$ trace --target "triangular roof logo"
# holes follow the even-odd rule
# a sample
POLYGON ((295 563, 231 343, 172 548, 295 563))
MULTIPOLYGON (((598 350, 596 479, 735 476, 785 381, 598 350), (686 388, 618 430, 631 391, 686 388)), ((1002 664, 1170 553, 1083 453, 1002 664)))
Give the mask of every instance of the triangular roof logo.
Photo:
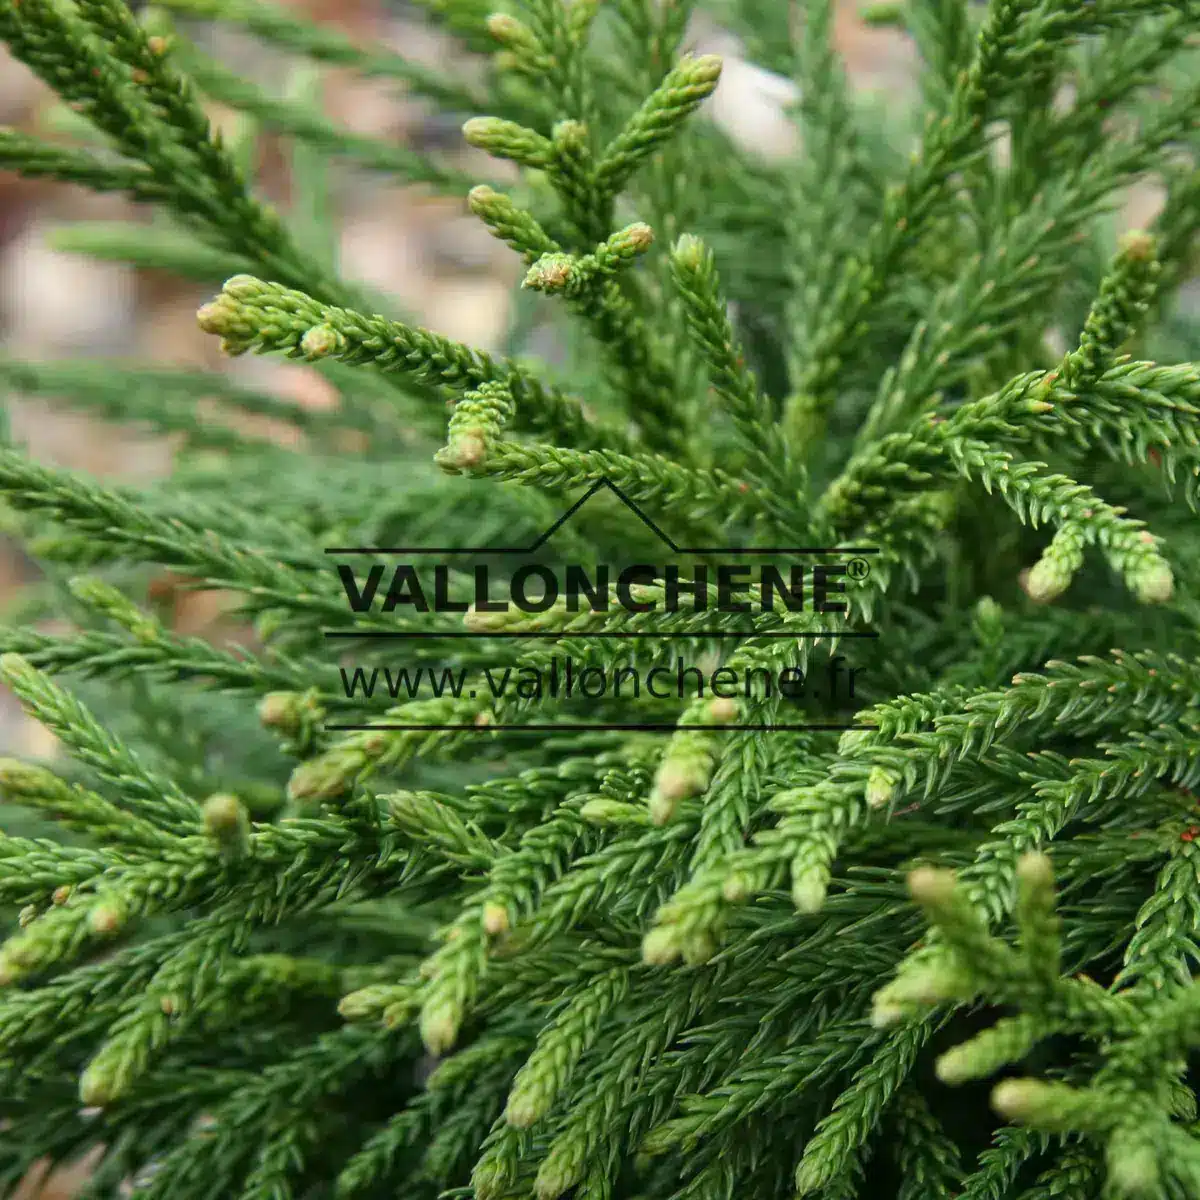
POLYGON ((609 489, 633 513, 670 549, 676 553, 680 552, 680 547, 634 502, 616 485, 603 476, 595 483, 567 510, 523 552, 530 553, 544 545, 556 531, 560 528, 596 494, 603 489, 609 489))

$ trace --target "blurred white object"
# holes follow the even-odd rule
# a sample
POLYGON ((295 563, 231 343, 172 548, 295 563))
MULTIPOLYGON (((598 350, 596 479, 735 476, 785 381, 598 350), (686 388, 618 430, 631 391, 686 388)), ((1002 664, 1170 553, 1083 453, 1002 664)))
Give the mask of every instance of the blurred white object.
POLYGON ((707 107, 708 115, 740 145, 769 157, 785 157, 795 152, 799 143, 797 128, 787 114, 787 107, 799 99, 799 89, 794 82, 741 58, 741 41, 726 31, 696 20, 687 43, 698 53, 722 55, 723 63, 720 82, 707 107))
POLYGON ((21 231, 0 261, 0 318, 3 322, 7 341, 22 353, 47 354, 70 349, 95 353, 120 354, 134 319, 135 277, 132 269, 122 264, 104 263, 52 250, 47 244, 48 221, 34 220, 21 231))

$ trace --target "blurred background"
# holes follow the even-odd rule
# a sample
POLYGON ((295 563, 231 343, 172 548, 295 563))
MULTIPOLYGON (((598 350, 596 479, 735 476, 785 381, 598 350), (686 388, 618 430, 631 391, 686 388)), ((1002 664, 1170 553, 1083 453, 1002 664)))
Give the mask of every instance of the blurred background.
MULTIPOLYGON (((0 359, 46 360, 80 356, 113 357, 231 372, 238 380, 306 406, 330 403, 323 379, 303 366, 254 356, 222 360, 215 339, 197 329, 194 313, 213 291, 154 272, 74 254, 62 243, 63 231, 75 221, 145 221, 146 214, 120 198, 0 173, 0 359)), ((502 339, 520 263, 466 211, 465 199, 439 199, 355 170, 339 180, 338 241, 342 273, 394 298, 397 313, 450 337, 490 350, 502 339)), ((130 429, 98 425, 41 397, 22 397, 0 377, 0 400, 8 410, 12 434, 37 460, 132 482, 157 477, 171 468, 171 445, 130 429)), ((783 111, 793 92, 790 84, 739 59, 737 41, 711 25, 697 24, 690 39, 697 50, 726 55, 725 71, 708 111, 736 137, 767 157, 796 153, 796 135, 783 111)), ((440 120, 396 93, 396 85, 365 83, 329 69, 323 84, 323 105, 330 118, 353 131, 402 144, 471 156, 459 134, 459 120, 440 120)), ((454 69, 455 50, 403 3, 386 0, 276 0, 310 18, 336 26, 362 44, 379 43, 420 63, 454 69)), ((841 0, 835 35, 856 88, 888 97, 908 89, 914 65, 911 44, 896 31, 867 27, 856 15, 862 0, 841 0)), ((0 46, 0 124, 41 133, 56 127, 55 98, 0 46)), ((208 27, 201 45, 219 61, 275 95, 286 85, 287 60, 229 28, 208 27)), ((49 758, 55 749, 40 726, 26 720, 9 697, 0 695, 0 752, 49 758)), ((219 596, 180 592, 173 597, 175 626, 189 634, 219 633, 219 596)), ((71 1171, 34 1172, 8 1200, 62 1200, 74 1194, 88 1171, 86 1162, 71 1171)), ((276 202, 286 203, 287 174, 278 145, 263 136, 257 151, 263 190, 276 202)), ((15 544, 0 536, 0 600, 7 602, 34 574, 15 544)), ((1140 223, 1151 214, 1157 199, 1144 189, 1132 198, 1126 224, 1140 223)), ((211 117, 221 129, 236 133, 236 114, 213 107, 211 117)))

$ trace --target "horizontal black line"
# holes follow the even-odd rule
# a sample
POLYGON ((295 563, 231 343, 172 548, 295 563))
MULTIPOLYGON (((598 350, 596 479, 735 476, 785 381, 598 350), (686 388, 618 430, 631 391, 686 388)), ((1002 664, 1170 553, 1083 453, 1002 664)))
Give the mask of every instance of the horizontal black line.
POLYGON ((879 634, 873 631, 856 631, 842 632, 831 630, 794 632, 776 631, 753 632, 703 631, 688 633, 601 631, 558 632, 550 631, 529 632, 511 631, 488 632, 460 631, 449 632, 393 631, 358 632, 351 630, 325 630, 325 638, 372 640, 515 639, 566 639, 585 638, 618 639, 653 638, 667 640, 691 640, 699 638, 719 639, 738 638, 789 638, 812 639, 831 637, 842 639, 877 639, 879 634))
POLYGON ((876 554, 881 553, 881 548, 830 547, 722 547, 679 548, 677 552, 683 554, 732 554, 755 555, 821 554, 852 556, 876 554))
POLYGON ((697 731, 822 731, 875 730, 877 726, 857 724, 824 724, 802 723, 744 725, 735 723, 714 725, 661 723, 657 724, 563 724, 545 723, 504 725, 448 724, 377 724, 358 724, 324 725, 326 731, 409 731, 544 732, 639 731, 656 732, 697 731))
MULTIPOLYGON (((524 547, 461 547, 457 548, 403 547, 334 547, 323 550, 326 555, 378 555, 382 556, 431 554, 450 555, 504 555, 533 553, 540 546, 524 547)), ((880 548, 827 547, 723 547, 672 548, 674 553, 704 555, 734 554, 749 555, 779 555, 822 554, 852 556, 879 554, 880 548)))
POLYGON ((416 547, 335 547, 325 549, 324 553, 328 555, 340 554, 347 555, 371 554, 376 555, 396 555, 439 554, 446 555, 523 554, 531 552, 529 548, 521 547, 448 547, 444 548, 416 547))

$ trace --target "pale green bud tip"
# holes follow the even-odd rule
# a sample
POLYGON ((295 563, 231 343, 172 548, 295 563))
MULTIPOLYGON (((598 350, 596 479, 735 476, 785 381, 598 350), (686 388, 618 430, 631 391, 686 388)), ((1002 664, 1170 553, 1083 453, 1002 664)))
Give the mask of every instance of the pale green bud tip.
POLYGON ((103 1107, 117 1098, 118 1091, 114 1086, 116 1081, 102 1063, 97 1061, 89 1065, 82 1074, 79 1085, 79 1096, 82 1104, 87 1107, 103 1107))
POLYGON ((734 870, 724 881, 722 887, 722 896, 729 903, 742 903, 750 896, 752 889, 752 881, 746 873, 734 870))
POLYGON ((36 905, 30 904, 21 909, 18 915, 18 923, 19 927, 24 928, 31 924, 39 916, 39 910, 36 905))
POLYGON ((515 17, 510 14, 502 12, 490 14, 486 21, 487 30, 492 37, 503 44, 508 45, 520 40, 528 40, 530 33, 526 26, 515 17))
POLYGON ((476 1200, 498 1200, 506 1185, 507 1177, 502 1165, 493 1160, 487 1159, 478 1162, 469 1178, 476 1200))
POLYGON ((555 292, 565 287, 571 281, 573 261, 570 255, 558 253, 546 254, 530 267, 522 282, 522 287, 545 292, 555 292))
POLYGON ((897 1024, 904 1018, 904 1009, 895 1003, 877 999, 873 1005, 871 1015, 871 1022, 874 1028, 881 1029, 888 1028, 897 1024))
POLYGON ((67 587, 72 596, 87 604, 108 604, 125 602, 124 596, 112 585, 94 576, 76 576, 68 581, 67 587))
POLYGON ((231 300, 223 295, 199 307, 196 314, 197 323, 202 331, 220 336, 225 333, 237 311, 231 300))
POLYGON ((406 790, 402 790, 389 795, 387 802, 388 810, 392 818, 399 822, 411 821, 420 817, 422 813, 428 811, 419 794, 406 790))
POLYGON ((371 986, 344 995, 338 1005, 338 1013, 345 1020, 351 1022, 359 1022, 378 1019, 382 1014, 390 995, 390 990, 380 986, 371 986))
POLYGON ((422 1010, 420 1022, 421 1037, 428 1052, 436 1057, 442 1056, 453 1047, 457 1039, 461 1017, 456 1006, 447 1003, 435 1004, 422 1010))
POLYGON ((620 231, 615 237, 622 245, 628 247, 633 253, 641 253, 648 249, 654 242, 654 234, 652 229, 648 224, 637 222, 620 231))
POLYGON ((559 146, 581 145, 587 138, 588 128, 583 122, 573 119, 566 119, 556 123, 552 130, 552 140, 559 146))
POLYGON ((142 613, 133 603, 115 588, 98 580, 84 578, 72 581, 68 586, 75 596, 84 603, 99 610, 125 626, 129 632, 142 641, 155 641, 162 631, 156 621, 142 613))
POLYGON ((39 791, 53 780, 52 774, 45 769, 14 758, 0 758, 0 787, 12 793, 17 793, 32 790, 39 791))
POLYGON ((601 826, 621 823, 628 814, 630 806, 618 801, 612 800, 606 797, 597 797, 586 802, 579 810, 580 816, 587 823, 601 826))
POLYGON ((345 347, 345 339, 338 331, 328 324, 322 324, 309 329, 300 340, 300 348, 304 355, 310 358, 322 358, 340 352, 345 347))
POLYGON ((554 1146, 547 1157, 542 1163, 534 1182, 534 1194, 538 1200, 556 1200, 579 1181, 582 1171, 582 1165, 577 1154, 571 1152, 574 1147, 568 1146, 564 1147, 554 1146))
POLYGON ((1064 592, 1070 583, 1070 576, 1055 559, 1046 557, 1039 560, 1023 578, 1023 588, 1030 599, 1037 603, 1046 603, 1055 599, 1064 592))
POLYGON ((657 823, 664 823, 674 812, 679 801, 702 793, 708 784, 707 775, 697 764, 668 757, 658 769, 651 799, 651 807, 657 823), (658 820, 657 813, 662 813, 662 821, 658 820))
POLYGON ((510 921, 508 912, 505 906, 490 901, 483 907, 482 922, 485 930, 489 935, 496 936, 502 935, 508 932, 510 928, 510 921))
POLYGON ((488 185, 482 184, 474 187, 468 192, 467 200, 470 210, 477 215, 484 215, 503 195, 488 185))
POLYGON ((897 783, 896 777, 892 773, 881 767, 877 766, 871 769, 866 784, 865 797, 868 807, 872 809, 879 809, 889 804, 895 795, 897 783))
POLYGON ((11 965, 15 965, 23 970, 36 968, 42 965, 40 953, 35 945, 16 943, 8 946, 4 953, 4 957, 11 965))
POLYGON ((649 807, 651 818, 655 825, 664 825, 673 817, 680 801, 698 793, 703 786, 694 769, 685 763, 668 761, 660 767, 650 796, 649 807))
POLYGON ((223 285, 222 290, 223 296, 243 300, 256 298, 263 293, 267 286, 263 281, 249 274, 238 274, 227 279, 223 285))
POLYGON ((117 933, 125 923, 125 914, 119 906, 111 902, 102 902, 91 909, 87 920, 93 932, 103 935, 117 933))
POLYGON ((1119 247, 1121 255, 1127 259, 1137 262, 1147 262, 1155 257, 1156 249, 1156 240, 1151 234, 1142 230, 1132 230, 1123 235, 1120 240, 1119 247))
POLYGON ((1035 1079, 1008 1079, 998 1084, 992 1091, 991 1098, 993 1107, 999 1115, 1014 1121, 1024 1121, 1035 1115, 1041 1107, 1040 1102, 1043 1098, 1044 1086, 1035 1079))
POLYGON ((736 720, 739 710, 737 702, 731 698, 719 697, 712 700, 708 707, 708 713, 709 719, 716 723, 727 724, 736 720))
POLYGON ((940 1080, 950 1086, 966 1082, 976 1077, 972 1064, 972 1057, 968 1043, 954 1048, 941 1055, 935 1062, 935 1073, 940 1080))
POLYGON ((506 136, 511 128, 510 123, 494 117, 481 116, 472 118, 465 122, 462 128, 462 132, 465 139, 469 144, 479 147, 484 148, 494 143, 497 138, 506 136))
POLYGON ((288 692, 276 692, 265 695, 258 707, 259 720, 265 727, 287 731, 294 731, 299 724, 301 713, 301 697, 298 693, 288 692))
POLYGON ((682 955, 675 931, 669 926, 658 926, 647 933, 643 939, 642 950, 643 961, 648 965, 655 966, 667 965, 676 960, 682 955))
POLYGON ((823 1160, 805 1154, 798 1165, 795 1174, 795 1183, 797 1196, 809 1195, 822 1189, 829 1183, 829 1169, 823 1160))
POLYGON ((1039 889, 1051 889, 1054 881, 1052 863, 1048 856, 1043 853, 1034 851, 1022 856, 1017 865, 1018 878, 1029 887, 1039 889))
POLYGON ((529 1089, 522 1089, 519 1082, 509 1096, 505 1110, 505 1119, 507 1124, 516 1128, 523 1129, 531 1127, 544 1115, 546 1105, 529 1089))
POLYGON ((934 906, 944 904, 952 898, 956 885, 955 872, 927 867, 921 867, 912 871, 908 877, 908 885, 911 896, 918 904, 934 906))
POLYGON ((247 810, 239 798, 232 794, 214 794, 205 801, 203 807, 203 821, 205 829, 210 835, 222 841, 244 837, 248 831, 249 821, 247 810))
POLYGON ((287 791, 290 799, 294 801, 308 801, 328 799, 341 794, 345 790, 347 781, 344 771, 336 764, 317 758, 302 764, 293 771, 289 779, 287 791))
POLYGON ((707 250, 702 240, 693 235, 685 233, 678 238, 672 252, 672 256, 677 266, 690 271, 699 271, 704 267, 707 256, 707 250))
POLYGON ((435 454, 435 463, 444 469, 454 471, 470 470, 483 464, 487 455, 487 444, 481 431, 472 429, 459 433, 435 454))
POLYGON ((669 795, 661 793, 656 789, 651 792, 648 806, 652 823, 657 826, 665 825, 671 820, 678 806, 678 801, 669 795))
POLYGON ((1170 567, 1166 562, 1159 560, 1138 575, 1135 581, 1135 590, 1140 601, 1144 603, 1166 603, 1173 595, 1173 575, 1170 567))
POLYGON ((945 963, 933 963, 905 969, 889 984, 876 994, 876 1004, 902 1007, 914 1005, 928 1007, 957 997, 961 991, 961 980, 955 971, 945 963))
POLYGON ((1117 1196, 1140 1197, 1158 1194, 1160 1183, 1160 1172, 1158 1158, 1153 1147, 1144 1140, 1118 1135, 1110 1139, 1106 1155, 1108 1182, 1111 1189, 1117 1196))
POLYGON ((1003 616, 1003 609, 991 596, 984 596, 977 602, 975 610, 977 619, 982 623, 987 624, 999 623, 1003 616))
POLYGON ((793 903, 798 911, 805 914, 814 914, 820 911, 825 902, 827 891, 827 882, 822 873, 814 871, 807 871, 794 878, 792 890, 793 903))
POLYGON ((679 65, 685 71, 689 82, 693 84, 709 83, 714 84, 719 80, 723 65, 723 61, 720 56, 713 54, 708 54, 685 60, 679 65))

